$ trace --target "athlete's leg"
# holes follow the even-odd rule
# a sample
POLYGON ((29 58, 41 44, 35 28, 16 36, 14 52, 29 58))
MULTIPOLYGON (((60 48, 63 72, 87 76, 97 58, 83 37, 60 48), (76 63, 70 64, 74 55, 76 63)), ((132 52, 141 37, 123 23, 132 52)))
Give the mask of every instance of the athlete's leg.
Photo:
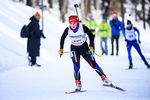
POLYGON ((80 80, 80 57, 79 53, 75 51, 71 51, 71 56, 74 68, 74 74, 75 80, 80 80))
POLYGON ((81 54, 85 60, 89 63, 91 67, 95 69, 95 70, 98 74, 98 76, 99 74, 103 81, 104 82, 110 85, 111 84, 113 83, 106 77, 106 76, 101 68, 102 67, 98 67, 100 66, 96 63, 94 56, 87 52, 83 51, 82 50, 81 54))
POLYGON ((89 64, 92 68, 94 68, 97 73, 101 76, 105 74, 104 73, 103 71, 96 62, 94 56, 89 53, 88 51, 82 50, 80 53, 83 57, 89 64))
POLYGON ((131 52, 132 44, 129 42, 127 42, 127 47, 126 45, 128 54, 128 60, 131 61, 132 61, 131 52))
POLYGON ((127 47, 126 45, 128 54, 129 65, 129 69, 132 69, 133 66, 131 54, 132 42, 127 41, 127 47))
POLYGON ((134 46, 134 47, 137 51, 139 54, 141 58, 144 62, 144 63, 147 62, 144 56, 141 51, 139 44, 136 42, 138 41, 136 41, 133 46, 134 46))
POLYGON ((81 90, 82 85, 81 87, 80 74, 80 54, 76 51, 71 51, 71 56, 74 68, 74 74, 76 86, 77 86, 76 90, 81 90))

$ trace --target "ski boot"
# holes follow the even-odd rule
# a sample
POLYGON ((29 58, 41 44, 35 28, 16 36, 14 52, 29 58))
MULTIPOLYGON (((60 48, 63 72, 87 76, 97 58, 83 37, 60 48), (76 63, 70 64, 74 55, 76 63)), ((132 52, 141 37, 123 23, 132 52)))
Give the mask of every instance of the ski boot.
POLYGON ((76 80, 75 83, 76 83, 76 87, 75 91, 81 91, 81 86, 82 88, 81 81, 80 80, 76 80))
POLYGON ((103 82, 104 82, 109 85, 112 85, 112 82, 107 78, 105 74, 101 76, 103 82))
POLYGON ((146 61, 145 64, 147 67, 148 68, 150 69, 150 66, 146 61))
POLYGON ((42 66, 36 63, 31 65, 32 66, 40 67, 42 66))
POLYGON ((129 68, 130 69, 134 68, 133 67, 133 65, 131 61, 130 61, 129 65, 130 63, 129 68))

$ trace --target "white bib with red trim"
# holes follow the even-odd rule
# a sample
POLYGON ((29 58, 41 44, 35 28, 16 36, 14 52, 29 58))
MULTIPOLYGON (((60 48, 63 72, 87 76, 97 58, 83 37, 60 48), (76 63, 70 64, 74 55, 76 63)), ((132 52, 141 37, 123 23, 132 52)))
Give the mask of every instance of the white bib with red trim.
POLYGON ((70 37, 71 43, 72 45, 79 46, 83 44, 86 40, 86 33, 84 33, 83 26, 82 24, 79 24, 79 28, 78 31, 74 33, 69 27, 68 33, 69 39, 70 37))

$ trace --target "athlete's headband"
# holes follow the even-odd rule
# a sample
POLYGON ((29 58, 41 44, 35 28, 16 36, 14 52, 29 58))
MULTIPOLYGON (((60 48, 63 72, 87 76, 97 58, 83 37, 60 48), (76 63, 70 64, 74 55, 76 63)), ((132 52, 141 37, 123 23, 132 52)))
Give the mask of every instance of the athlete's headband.
POLYGON ((69 19, 69 23, 76 22, 74 23, 78 23, 77 17, 70 17, 69 19))

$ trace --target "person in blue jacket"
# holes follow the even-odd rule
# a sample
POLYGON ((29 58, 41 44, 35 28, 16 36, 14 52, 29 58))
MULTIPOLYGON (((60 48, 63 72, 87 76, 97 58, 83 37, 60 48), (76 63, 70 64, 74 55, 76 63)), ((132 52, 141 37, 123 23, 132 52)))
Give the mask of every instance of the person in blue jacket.
POLYGON ((116 40, 116 55, 118 55, 119 47, 119 41, 120 31, 122 31, 124 27, 121 21, 118 20, 118 14, 116 13, 114 13, 112 14, 113 18, 110 22, 112 36, 111 41, 112 48, 112 52, 111 55, 114 55, 114 48, 113 43, 114 45, 114 40, 116 40))
POLYGON ((127 20, 127 27, 123 29, 123 34, 125 38, 126 43, 127 41, 127 47, 126 45, 127 49, 129 62, 129 69, 132 69, 133 67, 132 59, 131 54, 131 50, 132 46, 136 49, 139 54, 141 58, 144 62, 147 67, 150 68, 150 65, 149 65, 141 51, 139 44, 141 43, 140 38, 140 34, 139 30, 135 27, 133 27, 131 21, 129 20, 127 20), (138 33, 138 40, 137 42, 135 31, 138 33))

